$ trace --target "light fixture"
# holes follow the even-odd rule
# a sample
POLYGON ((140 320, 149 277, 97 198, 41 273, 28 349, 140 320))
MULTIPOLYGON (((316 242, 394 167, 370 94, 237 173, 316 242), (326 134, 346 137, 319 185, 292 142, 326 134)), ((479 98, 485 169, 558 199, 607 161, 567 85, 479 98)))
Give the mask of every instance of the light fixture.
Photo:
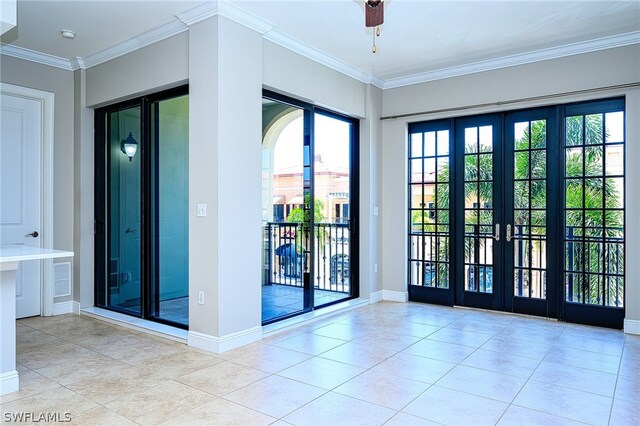
POLYGON ((75 39, 76 35, 74 31, 70 30, 60 30, 60 32, 63 38, 71 40, 75 39))
POLYGON ((384 23, 384 4, 383 0, 365 0, 365 27, 374 27, 372 53, 376 54, 377 50, 375 42, 375 38, 380 35, 380 30, 379 26, 384 23))
POLYGON ((137 153, 138 142, 133 138, 131 131, 127 138, 121 141, 121 151, 129 157, 129 161, 132 161, 133 156, 137 153))

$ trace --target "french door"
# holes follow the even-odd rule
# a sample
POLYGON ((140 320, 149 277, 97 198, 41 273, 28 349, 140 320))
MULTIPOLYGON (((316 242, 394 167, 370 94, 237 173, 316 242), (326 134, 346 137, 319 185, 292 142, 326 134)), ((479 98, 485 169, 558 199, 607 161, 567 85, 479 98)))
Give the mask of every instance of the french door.
POLYGON ((409 130, 409 294, 411 300, 516 312, 621 328, 623 315, 624 210, 624 101, 612 100, 411 124, 409 130))

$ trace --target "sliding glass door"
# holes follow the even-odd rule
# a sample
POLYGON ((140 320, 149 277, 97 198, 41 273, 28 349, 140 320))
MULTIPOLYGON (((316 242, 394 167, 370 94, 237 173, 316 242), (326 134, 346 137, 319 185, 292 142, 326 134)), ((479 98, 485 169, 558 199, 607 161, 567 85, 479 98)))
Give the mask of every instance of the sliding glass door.
POLYGON ((354 177, 357 155, 357 121, 266 91, 263 103, 262 184, 262 273, 262 322, 266 324, 356 296, 357 241, 354 226, 357 215, 357 199, 353 196, 357 181, 354 177))
POLYGON ((186 87, 96 110, 96 305, 120 312, 183 327, 188 324, 188 96, 186 87))

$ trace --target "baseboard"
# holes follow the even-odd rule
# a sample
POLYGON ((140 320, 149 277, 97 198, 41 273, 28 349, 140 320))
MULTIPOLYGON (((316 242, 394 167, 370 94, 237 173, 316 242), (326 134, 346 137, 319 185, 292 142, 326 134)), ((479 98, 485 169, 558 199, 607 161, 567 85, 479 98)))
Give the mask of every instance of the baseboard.
POLYGON ((386 301, 399 302, 403 303, 408 302, 408 292, 395 291, 389 290, 382 290, 383 294, 383 300, 386 301))
POLYGON ((624 322, 624 333, 628 334, 639 335, 640 335, 640 320, 635 320, 625 319, 624 322))
POLYGON ((383 295, 383 290, 380 290, 369 294, 369 303, 372 304, 377 303, 383 300, 384 300, 383 295))
POLYGON ((80 303, 75 301, 68 301, 64 302, 54 303, 52 307, 52 314, 53 316, 65 314, 72 313, 79 315, 80 313, 80 303))
POLYGON ((18 372, 15 370, 3 373, 0 373, 0 395, 4 395, 10 393, 15 392, 19 390, 19 379, 18 372))
POLYGON ((221 353, 251 343, 258 341, 262 339, 262 327, 258 326, 245 330, 219 337, 193 331, 188 331, 187 344, 190 346, 207 351, 215 353, 221 353))

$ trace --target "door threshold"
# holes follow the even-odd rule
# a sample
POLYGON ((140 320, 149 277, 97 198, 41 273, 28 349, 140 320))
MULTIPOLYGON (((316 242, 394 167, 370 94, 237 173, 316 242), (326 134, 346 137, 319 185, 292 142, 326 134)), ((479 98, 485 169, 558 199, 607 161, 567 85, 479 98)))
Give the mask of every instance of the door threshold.
POLYGON ((558 318, 553 318, 522 313, 512 312, 487 309, 457 305, 453 305, 453 308, 458 309, 469 310, 488 313, 492 313, 512 316, 529 318, 546 320, 554 322, 559 322, 558 318))
POLYGON ((183 329, 139 318, 97 307, 92 307, 80 310, 80 315, 85 315, 89 317, 107 322, 144 333, 186 344, 187 340, 188 331, 183 329))
POLYGON ((367 299, 353 299, 338 303, 296 316, 269 324, 262 327, 263 333, 263 337, 268 337, 281 332, 295 328, 301 325, 306 325, 321 319, 324 319, 333 315, 340 314, 355 308, 368 305, 370 301, 367 299))

